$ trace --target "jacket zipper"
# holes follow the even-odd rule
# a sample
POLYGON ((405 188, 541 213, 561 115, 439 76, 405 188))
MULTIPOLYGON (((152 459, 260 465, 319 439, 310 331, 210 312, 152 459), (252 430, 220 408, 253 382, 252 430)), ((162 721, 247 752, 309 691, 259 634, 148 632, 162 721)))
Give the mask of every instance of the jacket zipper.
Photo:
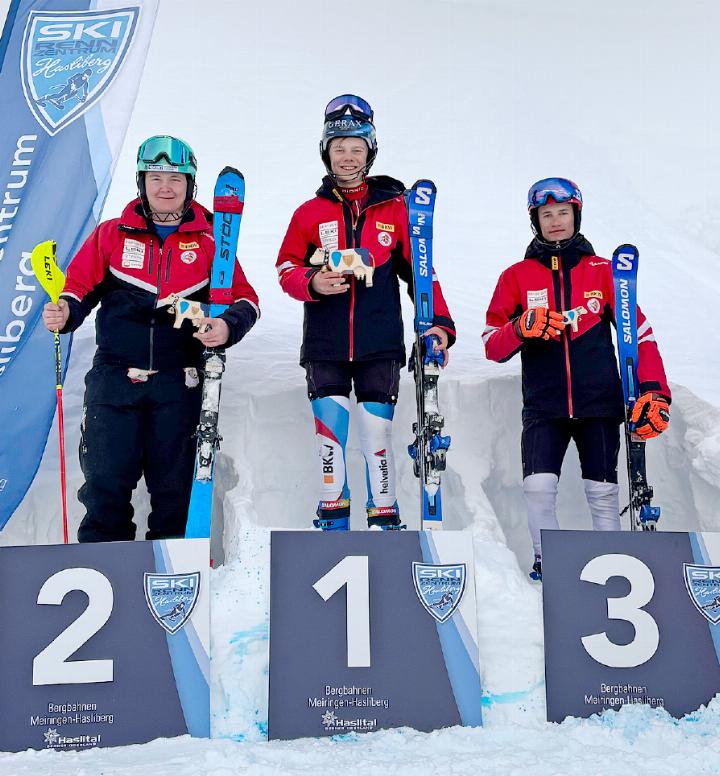
MULTIPOLYGON (((157 291, 155 301, 155 310, 151 319, 150 326, 150 337, 149 370, 153 370, 154 348, 154 342, 155 312, 157 309, 157 303, 160 297, 161 285, 162 263, 162 246, 159 244, 159 254, 157 268, 157 291)), ((151 237, 151 258, 152 256, 152 246, 154 242, 151 237)))
MULTIPOLYGON (((567 325, 562 333, 565 358, 566 373, 568 408, 569 418, 573 419, 573 412, 572 389, 570 360, 569 345, 570 335, 567 325)), ((562 265, 562 260, 558 256, 558 265, 560 288, 561 303, 559 312, 565 309, 565 294, 564 279, 562 265)))
MULTIPOLYGON (((354 350, 354 317, 355 289, 354 276, 350 275, 350 294, 349 317, 349 361, 353 362, 354 350)), ((352 205, 343 202, 342 206, 345 212, 346 218, 349 210, 350 222, 345 221, 346 229, 346 241, 347 247, 355 247, 356 243, 355 228, 356 224, 352 205)))

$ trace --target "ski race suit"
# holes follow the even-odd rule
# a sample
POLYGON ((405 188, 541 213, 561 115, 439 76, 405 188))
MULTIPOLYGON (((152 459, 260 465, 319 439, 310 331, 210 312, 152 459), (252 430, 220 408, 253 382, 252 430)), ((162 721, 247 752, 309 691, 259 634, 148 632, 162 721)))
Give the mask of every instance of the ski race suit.
MULTIPOLYGON (((620 439, 619 426, 624 418, 623 396, 611 330, 615 320, 615 302, 611 262, 595 255, 592 245, 579 233, 565 249, 555 249, 536 239, 529 245, 524 259, 502 272, 489 305, 483 337, 487 358, 499 362, 507 361, 520 351, 522 364, 523 420, 522 445, 523 485, 528 507, 529 524, 536 555, 540 555, 540 528, 558 528, 555 512, 557 484, 565 451, 572 437, 578 449, 584 485, 595 529, 619 530, 617 468, 620 439), (526 309, 541 306, 564 314, 569 321, 558 340, 521 340, 513 323, 526 309)), ((639 394, 652 390, 671 399, 660 354, 649 322, 637 308, 639 394)))
MULTIPOLYGON (((193 336, 195 329, 188 320, 176 329, 169 308, 171 294, 205 303, 209 298, 210 275, 215 248, 212 233, 212 214, 193 200, 179 227, 162 241, 153 223, 144 216, 139 198, 127 205, 120 218, 103 222, 93 231, 69 265, 63 296, 71 312, 63 333, 75 330, 99 302, 96 324, 97 351, 87 378, 81 430, 80 459, 85 481, 78 494, 87 511, 78 532, 79 541, 133 540, 136 530, 130 496, 143 473, 152 503, 146 539, 177 537, 184 534, 191 488, 196 444, 193 437, 199 418, 201 392, 196 373, 202 362, 203 345, 193 336)), ((240 341, 256 322, 259 312, 257 296, 236 261, 231 290, 213 293, 213 301, 231 304, 221 316, 231 331, 225 348, 240 341)))
MULTIPOLYGON (((306 370, 309 397, 313 407, 320 465, 321 493, 318 515, 342 518, 346 527, 350 501, 345 462, 345 451, 349 421, 349 395, 353 381, 357 400, 360 439, 366 465, 368 491, 367 508, 370 525, 396 525, 399 521, 395 492, 395 476, 391 437, 391 428, 399 383, 399 371, 406 359, 398 277, 407 283, 412 296, 412 270, 408 234, 408 219, 403 184, 384 175, 367 178, 367 190, 360 201, 342 195, 330 177, 325 177, 316 197, 300 206, 293 215, 276 263, 281 288, 295 299, 304 302, 304 326, 300 362, 306 370), (312 278, 322 267, 310 262, 318 249, 333 251, 347 248, 368 248, 373 260, 372 286, 348 274, 349 291, 334 295, 318 295, 311 287, 312 278)), ((434 324, 447 331, 450 345, 455 341, 455 328, 437 279, 433 275, 434 324)))

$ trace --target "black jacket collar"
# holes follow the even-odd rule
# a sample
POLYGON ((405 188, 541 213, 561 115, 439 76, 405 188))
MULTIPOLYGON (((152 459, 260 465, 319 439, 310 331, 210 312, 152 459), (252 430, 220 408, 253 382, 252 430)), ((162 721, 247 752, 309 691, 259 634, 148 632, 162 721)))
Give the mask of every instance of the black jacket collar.
POLYGON ((529 245, 524 258, 537 260, 545 266, 551 269, 553 257, 560 256, 563 268, 569 269, 578 264, 582 257, 595 255, 594 249, 590 242, 579 232, 568 244, 561 248, 542 242, 535 237, 529 245))

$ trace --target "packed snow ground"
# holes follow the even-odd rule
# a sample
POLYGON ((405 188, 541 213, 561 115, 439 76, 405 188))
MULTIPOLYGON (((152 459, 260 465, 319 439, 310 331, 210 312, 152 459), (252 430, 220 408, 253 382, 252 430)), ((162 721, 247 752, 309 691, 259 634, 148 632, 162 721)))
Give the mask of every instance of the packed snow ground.
MULTIPOLYGON (((719 297, 720 220, 716 215, 720 159, 719 111, 707 90, 720 76, 720 54, 715 41, 720 9, 712 0, 690 0, 680 14, 674 2, 537 4, 524 0, 400 0, 344 6, 322 0, 252 3, 174 1, 162 3, 143 82, 105 212, 110 218, 134 195, 134 150, 147 135, 168 132, 190 140, 199 158, 199 198, 208 204, 215 175, 228 162, 246 173, 248 195, 239 248, 244 269, 260 294, 263 317, 246 341, 231 351, 223 391, 222 429, 225 439, 218 469, 215 551, 226 563, 213 572, 213 741, 178 739, 122 749, 76 753, 32 752, 0 756, 0 776, 153 773, 158 776, 345 772, 382 773, 593 774, 598 773, 707 774, 720 772, 719 701, 682 723, 647 708, 627 708, 592 720, 545 723, 541 591, 526 579, 530 555, 520 481, 520 391, 517 359, 502 366, 485 361, 481 339, 486 307, 500 270, 521 256, 530 237, 524 203, 528 184, 556 173, 578 180, 585 196, 583 230, 602 256, 628 240, 641 248, 640 302, 653 325, 674 390, 671 429, 648 447, 648 468, 667 531, 720 529, 720 369, 716 362, 720 341, 712 319, 719 297), (449 729, 428 735, 400 729, 347 739, 266 743, 270 528, 308 528, 316 500, 312 424, 298 360, 302 306, 280 292, 273 265, 292 210, 313 194, 322 173, 317 147, 324 102, 346 90, 361 93, 374 105, 381 152, 375 170, 405 180, 432 177, 438 185, 435 262, 460 335, 440 390, 452 444, 443 490, 448 527, 469 529, 474 537, 485 729, 449 729)), ((60 542, 57 441, 53 430, 37 480, 0 538, 0 545, 60 542)), ((76 457, 84 375, 92 357, 94 332, 88 323, 78 334, 64 390, 70 493, 82 483, 76 457)), ((411 382, 405 376, 396 418, 395 449, 400 470, 399 499, 408 527, 417 528, 417 487, 405 455, 413 414, 411 382)), ((563 528, 589 527, 575 454, 570 452, 561 482, 560 517, 563 528)), ((349 456, 355 505, 353 528, 362 528, 364 495, 361 454, 351 431, 349 456)), ((74 528, 82 515, 74 499, 69 507, 74 528)), ((146 495, 137 493, 138 512, 145 511, 146 495)))

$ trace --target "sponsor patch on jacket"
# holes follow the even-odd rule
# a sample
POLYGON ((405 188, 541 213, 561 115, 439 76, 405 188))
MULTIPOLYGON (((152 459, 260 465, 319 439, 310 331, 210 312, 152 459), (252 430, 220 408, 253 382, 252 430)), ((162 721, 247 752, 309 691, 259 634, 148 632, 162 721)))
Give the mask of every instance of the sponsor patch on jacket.
POLYGON ((603 291, 599 290, 584 291, 584 298, 587 299, 594 298, 599 299, 603 299, 603 291))
POLYGON ((600 310, 600 303, 598 299, 593 297, 587 301, 587 306, 588 310, 594 314, 599 314, 600 310))
POLYGON ((141 269, 144 264, 146 247, 144 243, 140 241, 126 237, 124 241, 121 262, 122 268, 129 269, 141 269))
POLYGON ((549 307, 548 298, 549 300, 548 289, 534 290, 527 290, 527 308, 549 307))
POLYGON ((179 243, 179 250, 192 250, 199 249, 199 243, 196 241, 183 242, 181 240, 179 243))
POLYGON ((319 235, 321 246, 324 250, 338 250, 338 241, 339 225, 337 220, 335 221, 319 223, 319 235))
POLYGON ((381 230, 378 234, 378 242, 385 247, 389 247, 392 243, 392 238, 389 233, 381 230))
POLYGON ((395 228, 394 224, 388 224, 377 221, 376 224, 376 228, 383 231, 390 232, 395 232, 395 228))
POLYGON ((197 258, 197 253, 193 250, 185 250, 180 254, 180 258, 183 263, 188 264, 192 264, 197 258))

